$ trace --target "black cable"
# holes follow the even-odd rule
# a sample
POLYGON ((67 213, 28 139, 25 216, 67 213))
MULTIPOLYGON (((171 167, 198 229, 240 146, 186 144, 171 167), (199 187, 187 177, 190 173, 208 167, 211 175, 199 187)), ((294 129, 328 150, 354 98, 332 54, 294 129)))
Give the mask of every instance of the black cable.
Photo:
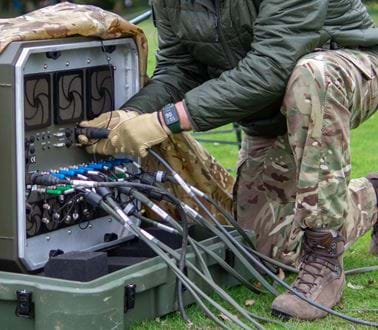
MULTIPOLYGON (((249 327, 247 326, 236 317, 216 302, 203 292, 177 268, 177 267, 163 251, 169 252, 168 253, 177 260, 180 260, 180 255, 175 251, 155 238, 150 234, 142 230, 132 222, 130 220, 119 207, 117 203, 112 199, 111 194, 104 194, 104 198, 92 191, 87 192, 86 197, 89 202, 94 205, 100 205, 104 210, 126 226, 137 236, 142 238, 157 254, 163 258, 171 269, 175 272, 177 276, 185 282, 188 289, 192 288, 197 293, 205 299, 231 320, 244 329, 249 329, 249 327), (110 204, 108 205, 102 200, 103 198, 110 204), (160 249, 164 250, 159 252, 160 249)), ((196 273, 221 296, 259 329, 263 329, 259 323, 243 308, 230 297, 226 292, 200 272, 192 263, 188 262, 188 266, 196 273)), ((203 302, 199 301, 200 305, 203 302)))
MULTIPOLYGON (((188 243, 188 224, 186 216, 186 215, 182 210, 182 216, 180 216, 182 224, 183 231, 182 233, 182 237, 181 256, 179 262, 179 269, 184 273, 185 273, 186 261, 185 263, 186 258, 188 243)), ((181 280, 177 280, 177 285, 178 303, 180 312, 182 317, 187 323, 191 323, 191 321, 188 316, 185 310, 185 307, 183 299, 183 284, 181 280)))
POLYGON ((345 271, 345 275, 351 275, 364 273, 378 271, 378 266, 367 266, 369 267, 364 267, 360 268, 352 269, 345 271))
MULTIPOLYGON (((378 323, 371 322, 358 319, 343 314, 321 305, 304 296, 296 291, 284 281, 282 280, 267 268, 264 264, 260 263, 260 268, 262 268, 267 274, 270 277, 295 295, 302 300, 317 308, 318 308, 328 313, 339 317, 352 322, 355 323, 370 326, 378 327, 378 323)), ((90 186, 101 185, 109 186, 110 185, 126 185, 131 184, 126 182, 118 183, 97 183, 93 182, 91 183, 82 183, 90 186)), ((226 244, 227 240, 225 237, 224 233, 213 229, 209 223, 209 228, 220 237, 226 244)), ((202 218, 196 211, 192 210, 190 211, 195 213, 195 218, 198 220, 202 218)), ((140 184, 135 184, 135 185, 146 189, 146 185, 140 184)), ((250 257, 257 264, 259 264, 259 261, 255 259, 251 254, 250 257)), ((205 226, 208 222, 204 222, 205 226)))
MULTIPOLYGON (((210 251, 207 250, 201 243, 197 242, 189 237, 189 242, 194 249, 198 247, 202 249, 205 253, 209 254, 212 258, 216 260, 220 266, 241 282, 241 283, 252 291, 256 293, 263 293, 264 291, 255 287, 250 283, 242 276, 238 273, 222 259, 218 256, 210 251)), ((182 233, 182 229, 174 219, 169 216, 169 215, 159 208, 159 206, 151 202, 147 197, 142 194, 135 191, 136 190, 131 190, 132 195, 150 208, 156 213, 165 221, 166 221, 173 226, 182 233)), ((180 202, 174 196, 170 196, 170 193, 165 191, 165 193, 176 205, 178 210, 182 209, 180 202)), ((201 260, 201 256, 199 252, 195 251, 201 263, 204 264, 204 272, 207 267, 205 263, 201 260)), ((209 278, 212 276, 208 273, 207 273, 209 278)), ((159 190, 159 188, 154 187, 154 189, 159 190)))
MULTIPOLYGON (((187 261, 187 266, 192 270, 199 276, 209 285, 213 288, 218 295, 219 295, 236 309, 245 317, 255 325, 258 329, 262 329, 261 325, 258 324, 249 314, 246 310, 242 307, 231 297, 221 288, 217 285, 214 281, 210 280, 203 274, 189 261, 187 261)), ((181 258, 180 254, 165 244, 160 241, 156 240, 156 244, 164 251, 168 253, 177 260, 181 258)), ((110 196, 106 196, 105 199, 108 204, 115 209, 119 206, 115 202, 110 196)), ((140 230, 137 226, 136 228, 137 231, 140 230)), ((119 209, 120 213, 123 211, 119 209)), ((135 227, 134 223, 131 225, 135 227)))
MULTIPOLYGON (((216 208, 224 217, 228 222, 236 228, 239 234, 248 242, 250 246, 244 246, 250 253, 256 254, 255 255, 271 264, 293 273, 299 273, 298 269, 285 264, 277 260, 271 258, 263 254, 256 250, 251 239, 246 239, 250 237, 248 237, 235 219, 227 211, 208 195, 196 188, 192 186, 190 186, 193 190, 198 196, 203 198, 216 208)), ((378 266, 374 266, 370 267, 366 267, 354 269, 346 270, 344 275, 350 275, 363 273, 370 272, 378 270, 378 266)), ((168 180, 173 183, 177 184, 173 177, 167 176, 168 180)))
MULTIPOLYGON (((201 290, 184 274, 180 271, 176 265, 164 252, 163 248, 167 250, 177 261, 180 257, 179 254, 149 234, 140 229, 131 222, 126 220, 122 217, 121 210, 118 212, 112 208, 116 205, 110 206, 105 203, 102 200, 99 205, 108 213, 120 221, 128 224, 128 227, 136 236, 141 238, 151 249, 163 259, 174 273, 184 282, 186 287, 192 294, 196 293, 206 300, 227 317, 243 329, 250 329, 250 328, 223 307, 207 295, 201 290)), ((248 315, 247 319, 249 319, 259 330, 264 328, 260 325, 248 315)), ((204 276, 202 277, 210 286, 214 286, 199 270, 197 274, 204 276)), ((235 303, 238 307, 239 311, 243 313, 243 309, 226 294, 228 300, 235 303)), ((227 328, 218 320, 217 324, 223 328, 227 328)), ((190 269, 196 270, 196 268, 190 263, 187 264, 192 268, 190 269)), ((213 287, 218 290, 222 293, 222 289, 216 286, 213 287)), ((198 301, 201 307, 203 307, 203 302, 199 299, 198 301)), ((215 321, 217 318, 210 312, 213 316, 209 316, 215 321)), ((108 199, 107 201, 113 204, 114 200, 108 199)), ((210 311, 206 309, 206 314, 210 311)))
MULTIPOLYGON (((103 52, 108 66, 111 79, 111 80, 114 85, 114 78, 113 69, 108 59, 107 54, 108 53, 102 39, 100 39, 101 47, 101 48, 103 52)), ((108 130, 113 116, 114 109, 114 105, 112 103, 112 105, 108 122, 105 128, 108 130)), ((92 142, 84 146, 87 147, 92 146, 96 144, 101 140, 99 139, 97 139, 92 142)), ((96 155, 97 154, 93 153, 93 160, 96 161, 96 155)))
MULTIPOLYGON (((218 229, 215 233, 214 230, 207 221, 202 218, 198 213, 193 210, 190 210, 196 213, 200 218, 196 220, 203 221, 205 226, 218 236, 221 236, 224 242, 228 248, 232 250, 235 255, 248 270, 262 285, 274 294, 278 294, 278 291, 254 268, 252 266, 250 262, 246 260, 239 250, 234 244, 236 243, 241 246, 241 244, 235 241, 233 237, 228 234, 228 236, 222 235, 220 231, 218 229), (229 239, 231 236, 231 240, 229 239), (234 243, 231 242, 234 241, 234 243)), ((113 187, 122 186, 138 188, 145 189, 158 189, 156 187, 138 183, 122 182, 91 182, 72 180, 71 184, 78 187, 83 187, 92 188, 101 186, 108 187, 113 187)), ((254 257, 254 264, 260 264, 254 257)), ((224 230, 222 226, 220 227, 224 230)), ((252 258, 252 256, 249 257, 252 258)))
MULTIPOLYGON (((271 266, 276 264, 273 262, 269 262, 265 256, 257 251, 254 243, 251 238, 247 235, 245 231, 233 217, 221 206, 216 202, 209 196, 193 186, 189 185, 189 186, 195 194, 211 204, 220 212, 230 225, 234 227, 243 238, 247 242, 249 246, 249 252, 253 253, 261 259, 263 259, 262 262, 264 262, 266 266, 270 268, 271 271, 277 272, 277 270, 271 266), (269 263, 265 263, 266 260, 269 263)), ((173 177, 169 177, 169 180, 173 183, 178 184, 173 177)), ((245 248, 248 246, 243 244, 245 248)), ((287 269, 286 264, 284 269, 287 269)))
MULTIPOLYGON (((179 234, 179 232, 172 228, 165 225, 162 225, 155 220, 150 219, 143 216, 138 215, 140 216, 134 215, 136 216, 144 222, 152 226, 166 231, 170 233, 175 233, 179 234)), ((276 324, 281 326, 286 327, 283 323, 270 319, 262 317, 253 313, 249 312, 253 318, 263 322, 276 324)), ((210 252, 216 256, 215 260, 217 261, 216 257, 217 258, 220 258, 221 261, 224 261, 219 256, 211 251, 210 252)), ((205 253, 206 248, 205 246, 201 246, 203 247, 205 253)), ((196 241, 193 242, 197 243, 196 241)))
MULTIPOLYGON (((218 263, 219 266, 229 273, 242 284, 253 292, 259 294, 262 292, 256 288, 250 283, 233 268, 214 252, 208 249, 208 247, 203 245, 203 244, 192 239, 191 239, 189 235, 189 241, 190 245, 194 248, 198 248, 202 250, 204 254, 207 254, 218 263)), ((171 232, 172 227, 168 227, 162 224, 163 228, 157 225, 161 225, 155 221, 149 219, 139 215, 140 216, 134 215, 142 220, 155 226, 158 228, 171 232)), ((205 274, 208 278, 212 278, 212 275, 209 276, 205 274)), ((201 255, 197 251, 196 256, 201 255)), ((180 233, 180 230, 175 232, 180 233)))
MULTIPOLYGON (((179 261, 178 266, 181 272, 185 273, 185 267, 186 267, 185 263, 187 251, 188 243, 188 226, 187 217, 184 211, 180 205, 178 205, 177 209, 179 213, 182 224, 182 230, 181 234, 182 236, 181 257, 179 261)), ((185 306, 183 296, 183 284, 181 280, 177 278, 177 297, 179 310, 183 320, 188 323, 192 323, 188 315, 185 310, 185 306)), ((124 193, 128 193, 138 199, 142 202, 146 202, 141 196, 141 194, 139 194, 135 191, 131 189, 127 191, 120 189, 119 188, 119 192, 124 193)), ((150 205, 150 206, 153 211, 156 207, 150 205)), ((203 263, 206 268, 206 264, 203 261, 203 263)), ((147 203, 152 202, 147 200, 147 203)), ((211 275, 209 272, 207 274, 211 275)), ((138 214, 135 215, 138 216, 138 214)))
MULTIPOLYGON (((321 305, 303 295, 295 290, 284 281, 282 280, 272 272, 262 263, 260 263, 260 266, 270 277, 288 290, 302 300, 317 308, 322 310, 328 313, 339 317, 349 321, 355 323, 368 326, 378 327, 378 323, 357 319, 343 314, 321 305)), ((187 194, 193 198, 197 203, 208 215, 211 219, 217 221, 202 203, 198 199, 197 197, 190 188, 185 182, 173 169, 165 160, 161 158, 159 154, 150 149, 149 152, 165 166, 172 174, 176 180, 178 184, 180 184, 187 194)), ((250 254, 249 254, 252 260, 254 257, 250 254)))
MULTIPOLYGON (((223 233, 223 237, 228 238, 225 242, 227 245, 242 262, 246 266, 250 265, 250 261, 260 269, 262 269, 260 266, 261 262, 248 252, 241 243, 235 240, 229 233, 217 220, 201 201, 200 201, 196 195, 185 182, 173 169, 170 165, 155 152, 153 150, 149 149, 150 154, 152 155, 166 167, 172 174, 177 183, 181 186, 184 190, 200 207, 206 214, 213 223, 218 230, 218 231, 223 233)), ((250 271, 254 274, 255 278, 271 293, 277 297, 280 293, 256 270, 250 267, 250 271)), ((196 215, 200 215, 192 209, 188 209, 189 213, 193 211, 196 215)), ((202 216, 198 217, 198 221, 203 221, 202 216)))

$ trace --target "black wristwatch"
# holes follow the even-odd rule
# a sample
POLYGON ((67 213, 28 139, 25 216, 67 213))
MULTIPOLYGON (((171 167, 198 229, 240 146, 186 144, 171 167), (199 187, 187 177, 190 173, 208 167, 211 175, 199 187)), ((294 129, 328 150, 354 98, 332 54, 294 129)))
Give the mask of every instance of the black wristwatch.
POLYGON ((182 130, 180 124, 180 120, 175 104, 169 104, 165 106, 164 106, 161 111, 164 122, 173 134, 176 134, 182 132, 182 130))

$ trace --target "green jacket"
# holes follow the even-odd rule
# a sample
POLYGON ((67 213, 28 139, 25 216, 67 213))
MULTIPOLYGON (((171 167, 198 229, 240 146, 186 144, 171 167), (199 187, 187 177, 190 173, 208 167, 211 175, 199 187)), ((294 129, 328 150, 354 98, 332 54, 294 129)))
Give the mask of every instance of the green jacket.
POLYGON ((159 50, 157 54, 157 67, 150 83, 124 105, 145 112, 150 112, 158 110, 168 103, 184 100, 195 130, 204 131, 232 122, 240 122, 248 134, 255 135, 273 136, 283 134, 286 129, 285 120, 279 111, 287 82, 298 60, 303 56, 333 41, 340 47, 352 48, 378 46, 378 30, 360 0, 153 0, 153 6, 155 23, 157 27, 159 39, 159 50))

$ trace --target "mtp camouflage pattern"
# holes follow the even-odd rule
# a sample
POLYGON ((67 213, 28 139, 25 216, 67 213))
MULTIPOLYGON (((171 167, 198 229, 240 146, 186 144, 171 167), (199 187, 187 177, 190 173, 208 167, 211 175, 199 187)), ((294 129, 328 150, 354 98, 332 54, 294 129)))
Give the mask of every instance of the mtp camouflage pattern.
MULTIPOLYGON (((224 208, 231 213, 233 205, 232 198, 232 191, 235 180, 231 174, 218 163, 213 156, 208 153, 205 148, 188 133, 171 135, 168 140, 157 146, 155 148, 164 159, 183 177, 185 181, 208 195, 224 208)), ((184 201, 205 216, 205 215, 198 207, 196 203, 192 201, 182 189, 176 185, 169 185, 168 189, 176 195, 179 199, 184 201)), ((163 167, 151 156, 142 159, 144 167, 153 171, 160 170, 165 171, 167 170, 163 167)), ((224 220, 220 213, 216 209, 216 208, 205 202, 210 211, 220 220, 224 220)), ((175 215, 175 209, 168 204, 163 207, 169 210, 175 215)))
POLYGON ((240 223, 246 228, 255 230, 257 234, 257 248, 263 252, 287 263, 296 263, 301 250, 301 242, 304 228, 341 230, 349 245, 373 226, 377 215, 375 190, 366 178, 350 180, 351 170, 350 147, 350 130, 357 127, 375 113, 378 107, 378 51, 345 50, 319 51, 303 57, 298 63, 289 81, 281 112, 287 118, 288 133, 277 138, 245 137, 240 155, 237 182, 234 188, 234 198, 235 212, 240 223))
POLYGON ((19 17, 6 19, 0 19, 0 54, 11 42, 20 41, 54 39, 71 37, 75 36, 96 37, 103 39, 110 39, 124 37, 132 37, 136 43, 138 48, 141 82, 146 82, 146 75, 147 55, 148 51, 147 40, 142 29, 130 23, 116 14, 106 11, 94 6, 73 4, 68 2, 64 2, 56 5, 43 8, 19 17))

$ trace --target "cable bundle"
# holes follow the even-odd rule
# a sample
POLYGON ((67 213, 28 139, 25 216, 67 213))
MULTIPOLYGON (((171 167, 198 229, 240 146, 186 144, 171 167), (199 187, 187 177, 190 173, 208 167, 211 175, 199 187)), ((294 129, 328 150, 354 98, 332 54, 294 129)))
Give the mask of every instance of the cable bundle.
MULTIPOLYGON (((127 180, 118 178, 116 173, 109 175, 102 173, 91 180, 82 180, 70 179, 69 184, 95 208, 100 208, 113 217, 151 248, 156 254, 162 258, 170 269, 177 276, 177 291, 179 308, 183 318, 187 322, 191 322, 185 311, 182 292, 185 287, 206 315, 222 328, 229 328, 211 311, 208 305, 224 315, 237 326, 243 329, 257 328, 264 329, 260 322, 282 323, 273 320, 261 317, 250 312, 240 305, 226 292, 216 284, 204 260, 205 254, 215 260, 223 269, 231 274, 242 284, 254 292, 268 292, 274 295, 278 295, 279 291, 267 280, 270 279, 279 284, 307 303, 326 312, 355 323, 369 326, 378 327, 378 323, 361 320, 343 314, 318 304, 292 289, 288 284, 277 276, 277 267, 296 272, 296 269, 285 265, 261 254, 255 250, 253 242, 244 230, 238 225, 237 221, 213 200, 197 189, 189 185, 172 169, 170 165, 155 152, 150 150, 151 154, 165 166, 169 174, 160 172, 152 174, 146 173, 138 166, 139 174, 134 174, 127 180), (195 223, 207 228, 214 236, 218 237, 243 265, 251 276, 262 285, 263 289, 258 288, 253 285, 215 253, 206 249, 203 245, 190 237, 188 231, 188 222, 189 218, 195 223), (142 222, 168 232, 182 235, 182 248, 180 253, 174 250, 143 229, 139 228, 130 218, 130 216, 138 217, 142 222), (196 285, 187 274, 186 269, 196 275, 203 281, 218 295, 241 315, 243 320, 219 304, 196 285), (205 217, 182 201, 179 200, 164 188, 163 182, 169 182, 179 185, 204 213, 205 217), (233 228, 234 227, 240 234, 245 242, 239 242, 230 233, 213 215, 205 206, 204 201, 209 202, 217 208, 233 228), (174 205, 178 211, 180 222, 178 222, 161 208, 155 201, 163 200, 174 205), (160 218, 160 222, 153 221, 138 213, 138 203, 142 203, 160 218), (194 263, 187 260, 186 255, 189 244, 193 250, 199 269, 194 263)), ((377 270, 377 267, 371 267, 367 270, 377 270)), ((368 269, 358 270, 359 273, 368 269)), ((348 273, 356 273, 355 270, 348 273)), ((117 170, 123 172, 122 168, 117 170)))

